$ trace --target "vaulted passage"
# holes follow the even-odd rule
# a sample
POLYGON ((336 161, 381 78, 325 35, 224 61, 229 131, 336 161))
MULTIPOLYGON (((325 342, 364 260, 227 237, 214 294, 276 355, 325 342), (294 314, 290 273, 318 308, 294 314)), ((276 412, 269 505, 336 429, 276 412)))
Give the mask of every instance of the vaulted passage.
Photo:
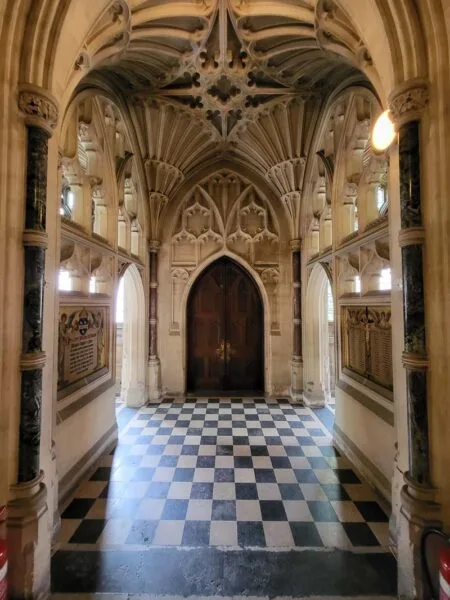
POLYGON ((3 549, 6 544, 10 600, 44 600, 52 593, 98 593, 184 596, 358 598, 397 596, 409 600, 432 596, 421 558, 421 537, 429 525, 450 531, 450 466, 448 453, 450 365, 450 151, 450 0, 0 0, 0 591, 2 597, 3 549))
POLYGON ((263 358, 264 354, 263 309, 260 295, 255 284, 247 273, 235 262, 225 258, 214 263, 201 274, 190 295, 188 306, 188 391, 220 393, 225 391, 238 393, 244 391, 263 392, 263 358))

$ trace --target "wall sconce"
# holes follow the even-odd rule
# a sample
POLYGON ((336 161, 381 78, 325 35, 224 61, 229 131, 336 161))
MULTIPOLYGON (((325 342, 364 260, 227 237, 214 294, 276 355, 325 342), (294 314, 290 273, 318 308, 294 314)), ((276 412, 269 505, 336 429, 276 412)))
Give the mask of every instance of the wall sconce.
POLYGON ((383 152, 391 145, 395 138, 396 134, 395 126, 390 116, 390 111, 386 110, 378 118, 373 129, 372 136, 372 147, 375 152, 383 152))

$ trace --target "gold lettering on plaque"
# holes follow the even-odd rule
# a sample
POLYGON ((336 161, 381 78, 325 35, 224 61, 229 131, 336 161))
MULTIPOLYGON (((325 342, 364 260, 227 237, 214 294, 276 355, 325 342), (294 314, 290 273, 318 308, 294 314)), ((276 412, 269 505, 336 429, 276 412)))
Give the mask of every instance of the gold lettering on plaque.
POLYGON ((108 331, 107 326, 109 307, 95 307, 91 308, 66 306, 60 308, 58 351, 58 390, 63 389, 107 366, 107 349, 104 342, 108 331))
POLYGON ((391 310, 385 307, 364 306, 366 307, 343 307, 342 322, 343 333, 342 338, 342 362, 343 366, 361 376, 388 389, 392 390, 393 384, 392 359, 392 343, 391 310))

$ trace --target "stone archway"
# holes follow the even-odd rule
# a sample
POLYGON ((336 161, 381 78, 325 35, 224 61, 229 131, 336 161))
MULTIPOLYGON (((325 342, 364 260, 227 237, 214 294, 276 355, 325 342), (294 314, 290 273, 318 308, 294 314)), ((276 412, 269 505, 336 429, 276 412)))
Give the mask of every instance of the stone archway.
POLYGON ((329 331, 327 311, 329 279, 325 270, 320 264, 316 264, 313 268, 308 281, 306 295, 306 302, 304 316, 304 369, 305 367, 303 399, 308 406, 324 406, 330 391, 330 383, 329 378, 331 369, 327 365, 330 361, 329 331))
POLYGON ((141 277, 135 265, 130 265, 123 276, 123 300, 124 308, 123 331, 121 387, 121 396, 128 407, 139 407, 144 405, 148 398, 145 382, 146 357, 145 352, 145 295, 141 277))
POLYGON ((187 389, 193 391, 236 392, 249 391, 260 392, 263 388, 264 374, 264 328, 263 305, 260 293, 254 281, 245 269, 229 258, 224 257, 214 262, 198 276, 190 292, 187 305, 187 389))

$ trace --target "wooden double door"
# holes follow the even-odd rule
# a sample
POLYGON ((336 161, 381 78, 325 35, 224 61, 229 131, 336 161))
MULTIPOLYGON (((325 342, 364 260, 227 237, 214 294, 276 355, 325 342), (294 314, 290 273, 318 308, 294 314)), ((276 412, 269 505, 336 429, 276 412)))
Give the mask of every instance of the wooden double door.
POLYGON ((188 391, 222 392, 263 391, 263 315, 262 304, 259 292, 253 280, 238 264, 229 259, 223 258, 212 264, 199 278, 190 294, 187 313, 188 391))

